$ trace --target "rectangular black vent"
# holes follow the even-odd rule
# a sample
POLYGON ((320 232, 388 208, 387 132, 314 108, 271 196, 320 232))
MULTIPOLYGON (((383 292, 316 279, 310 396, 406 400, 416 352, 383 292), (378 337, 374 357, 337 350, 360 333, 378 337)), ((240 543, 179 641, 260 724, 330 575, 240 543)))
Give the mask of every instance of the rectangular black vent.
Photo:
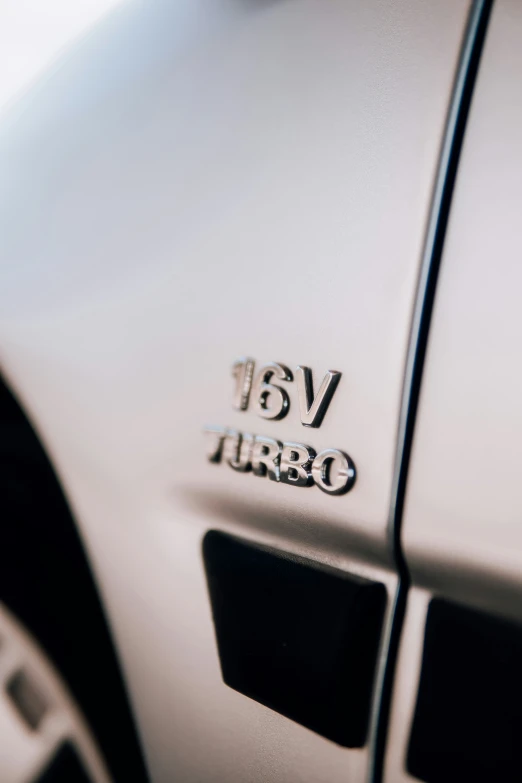
POLYGON ((520 625, 435 598, 430 604, 427 617, 420 683, 407 757, 407 768, 411 774, 427 783, 491 783, 495 781, 514 783, 522 780, 522 629, 520 625))
POLYGON ((223 678, 230 687, 343 746, 360 747, 365 744, 375 666, 386 599, 386 591, 383 585, 293 556, 254 545, 213 530, 204 539, 203 550, 223 678))

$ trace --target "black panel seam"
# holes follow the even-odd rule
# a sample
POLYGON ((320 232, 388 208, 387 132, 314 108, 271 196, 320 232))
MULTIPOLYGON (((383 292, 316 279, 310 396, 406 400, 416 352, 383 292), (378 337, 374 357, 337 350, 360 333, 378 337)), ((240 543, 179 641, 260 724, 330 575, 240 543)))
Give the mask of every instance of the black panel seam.
POLYGON ((493 0, 474 0, 469 15, 453 87, 438 164, 428 221, 411 325, 403 388, 388 528, 388 542, 399 576, 399 580, 393 606, 385 632, 385 657, 376 687, 368 777, 369 783, 381 783, 382 779, 393 683, 410 579, 408 570, 401 546, 401 528, 416 417, 419 403, 423 371, 439 273, 463 143, 473 95, 493 4, 493 0))

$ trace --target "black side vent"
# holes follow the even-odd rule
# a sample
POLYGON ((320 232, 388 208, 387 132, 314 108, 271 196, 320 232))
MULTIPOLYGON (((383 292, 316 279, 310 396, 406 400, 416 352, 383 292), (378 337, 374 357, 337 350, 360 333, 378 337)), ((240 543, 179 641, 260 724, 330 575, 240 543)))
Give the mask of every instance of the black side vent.
POLYGON ((385 586, 337 570, 324 568, 313 562, 256 546, 213 530, 204 539, 203 550, 223 678, 230 687, 335 742, 346 747, 360 747, 365 744, 374 673, 386 600, 385 586))
POLYGON ((428 612, 420 683, 408 753, 407 768, 412 775, 428 783, 461 783, 465 781, 514 783, 522 780, 522 757, 520 742, 522 735, 522 626, 436 598, 431 603, 428 612))

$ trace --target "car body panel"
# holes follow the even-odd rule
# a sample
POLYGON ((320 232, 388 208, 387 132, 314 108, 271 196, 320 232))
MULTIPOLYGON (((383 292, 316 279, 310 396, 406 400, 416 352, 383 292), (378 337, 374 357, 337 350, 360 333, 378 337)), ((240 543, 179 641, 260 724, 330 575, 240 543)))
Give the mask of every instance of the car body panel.
POLYGON ((6 267, 0 293, 2 351, 5 375, 24 403, 55 464, 82 533, 110 617, 154 780, 213 781, 363 781, 369 772, 369 748, 346 750, 229 689, 222 683, 200 550, 204 532, 216 527, 386 584, 389 622, 398 580, 388 533, 405 367, 419 273, 448 110, 470 7, 468 2, 304 2, 160 3, 119 13, 98 33, 93 33, 60 69, 11 111, 1 128, 2 230, 6 267), (354 490, 341 497, 279 484, 206 461, 203 426, 216 425, 348 452, 359 472, 354 490), (328 369, 343 374, 320 429, 302 427, 295 384, 289 385, 290 411, 280 422, 233 410, 231 365, 241 355, 313 369, 315 389, 328 369))

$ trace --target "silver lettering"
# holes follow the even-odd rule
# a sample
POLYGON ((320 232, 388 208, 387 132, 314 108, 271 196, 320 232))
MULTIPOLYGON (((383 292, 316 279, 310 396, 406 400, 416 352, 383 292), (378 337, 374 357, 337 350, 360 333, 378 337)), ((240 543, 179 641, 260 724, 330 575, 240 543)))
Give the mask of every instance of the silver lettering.
POLYGON ((226 434, 223 450, 223 459, 235 470, 242 472, 246 472, 251 470, 252 449, 254 441, 254 436, 248 433, 241 433, 234 430, 228 430, 226 434))
POLYGON ((292 381, 293 377, 291 371, 284 365, 272 362, 263 366, 259 371, 253 386, 254 405, 257 414, 266 419, 280 419, 287 415, 289 408, 289 398, 286 390, 271 383, 271 379, 274 375, 278 380, 288 381, 292 381))
POLYGON ((255 436, 252 451, 252 467, 253 473, 257 476, 263 476, 267 475, 272 481, 279 481, 279 464, 282 445, 279 441, 271 438, 260 436, 255 436))
POLYGON ((217 463, 221 461, 223 446, 227 430, 222 427, 206 427, 204 430, 207 445, 206 452, 207 457, 210 462, 217 463))
POLYGON ((354 463, 346 453, 336 449, 326 448, 317 455, 312 447, 296 442, 281 442, 270 437, 258 436, 222 427, 206 427, 205 432, 207 443, 207 459, 214 463, 225 462, 236 471, 245 472, 252 470, 255 476, 268 476, 270 480, 302 487, 316 484, 321 491, 331 495, 342 495, 351 490, 356 480, 356 469, 354 463))
POLYGON ((243 358, 234 363, 232 369, 232 374, 236 380, 236 386, 234 394, 233 407, 238 410, 247 410, 248 407, 254 369, 255 367, 255 361, 250 358, 243 358))
POLYGON ((303 444, 291 442, 284 442, 280 460, 280 481, 286 483, 301 487, 313 485, 313 480, 311 469, 312 462, 316 455, 314 449, 303 444))
POLYGON ((325 449, 316 456, 312 464, 312 473, 315 484, 323 491, 329 494, 336 495, 340 495, 349 491, 354 485, 356 478, 356 470, 354 464, 348 455, 336 449, 325 449))
POLYGON ((298 366, 296 372, 301 421, 304 426, 317 428, 321 424, 341 377, 341 373, 337 371, 329 370, 325 376, 315 398, 314 399, 312 374, 310 368, 303 366, 298 366))

